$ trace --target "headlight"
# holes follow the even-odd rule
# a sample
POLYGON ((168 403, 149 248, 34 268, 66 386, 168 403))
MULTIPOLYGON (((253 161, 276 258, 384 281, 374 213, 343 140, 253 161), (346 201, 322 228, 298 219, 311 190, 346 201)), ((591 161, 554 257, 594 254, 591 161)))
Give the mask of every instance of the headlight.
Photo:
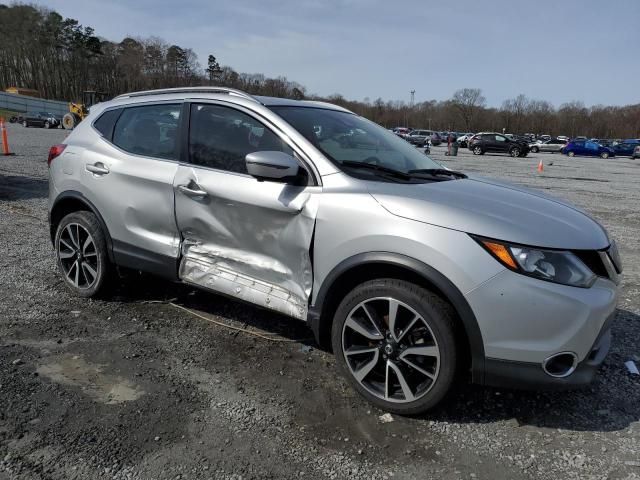
POLYGON ((577 287, 588 288, 595 282, 596 276, 581 260, 570 251, 550 250, 511 244, 494 240, 473 238, 504 266, 515 272, 543 280, 577 287))

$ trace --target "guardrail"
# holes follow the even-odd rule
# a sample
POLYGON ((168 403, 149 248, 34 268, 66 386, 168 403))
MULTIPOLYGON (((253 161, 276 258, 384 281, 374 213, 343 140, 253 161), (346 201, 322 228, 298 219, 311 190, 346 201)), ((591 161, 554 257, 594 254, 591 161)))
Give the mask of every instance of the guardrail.
POLYGON ((66 102, 42 99, 21 95, 8 93, 4 92, 0 92, 0 109, 4 109, 21 113, 33 111, 40 112, 48 112, 60 117, 69 111, 68 103, 66 102))

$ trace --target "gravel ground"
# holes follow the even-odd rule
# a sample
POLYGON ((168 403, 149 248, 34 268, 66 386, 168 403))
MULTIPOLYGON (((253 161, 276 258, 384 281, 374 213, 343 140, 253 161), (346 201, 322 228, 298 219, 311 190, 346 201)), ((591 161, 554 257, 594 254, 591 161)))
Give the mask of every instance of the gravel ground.
POLYGON ((56 272, 46 223, 47 147, 64 139, 65 131, 28 129, 9 124, 9 139, 16 156, 0 158, 0 411, 0 479, 192 479, 313 478, 388 479, 640 478, 640 376, 630 376, 622 363, 638 357, 640 266, 640 162, 629 159, 569 159, 555 154, 539 154, 520 159, 494 155, 475 157, 463 149, 458 157, 444 157, 444 147, 434 147, 432 156, 448 166, 550 191, 592 212, 618 240, 626 268, 612 350, 593 385, 584 391, 557 393, 520 392, 462 385, 441 408, 421 418, 395 418, 387 424, 379 419, 383 413, 363 401, 337 376, 332 356, 316 348, 307 327, 287 318, 239 304, 225 298, 143 276, 127 277, 109 300, 83 300, 69 296, 56 272), (226 329, 170 305, 171 300, 218 322, 268 333, 269 340, 226 329), (541 158, 545 164, 544 174, 535 170, 541 158))

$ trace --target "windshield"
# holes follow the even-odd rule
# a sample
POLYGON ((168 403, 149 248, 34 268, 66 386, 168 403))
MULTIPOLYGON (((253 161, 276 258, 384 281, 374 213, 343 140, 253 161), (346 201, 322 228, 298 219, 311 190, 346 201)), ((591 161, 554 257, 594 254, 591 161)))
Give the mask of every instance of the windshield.
POLYGON ((420 170, 442 169, 443 167, 406 141, 375 123, 353 114, 339 111, 317 108, 286 106, 272 106, 271 109, 283 118, 332 161, 343 169, 353 167, 355 162, 361 162, 404 173, 420 170))

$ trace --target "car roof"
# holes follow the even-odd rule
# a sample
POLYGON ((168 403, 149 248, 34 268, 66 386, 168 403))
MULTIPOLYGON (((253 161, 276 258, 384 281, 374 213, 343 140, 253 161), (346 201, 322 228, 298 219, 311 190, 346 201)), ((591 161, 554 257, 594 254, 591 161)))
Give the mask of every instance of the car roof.
POLYGON ((132 100, 147 100, 151 98, 155 100, 188 98, 219 99, 221 94, 236 99, 242 99, 256 102, 266 107, 279 106, 290 106, 314 108, 319 108, 352 113, 354 113, 340 106, 325 102, 308 100, 296 100, 284 98, 264 96, 254 96, 242 91, 225 87, 213 87, 203 86, 201 87, 185 87, 151 90, 127 93, 117 96, 110 102, 111 104, 134 103, 132 100))

